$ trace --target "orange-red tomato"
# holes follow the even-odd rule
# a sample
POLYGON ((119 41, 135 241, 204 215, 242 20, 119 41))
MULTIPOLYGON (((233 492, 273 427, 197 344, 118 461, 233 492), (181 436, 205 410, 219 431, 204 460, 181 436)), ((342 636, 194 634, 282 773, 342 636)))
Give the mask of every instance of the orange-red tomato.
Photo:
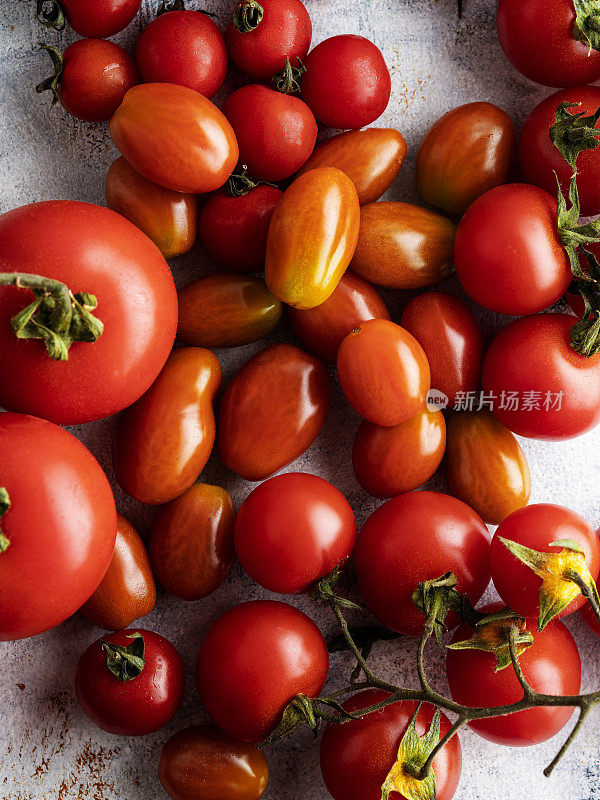
POLYGON ((325 364, 293 345, 277 344, 262 350, 247 362, 232 380, 225 391, 220 408, 218 436, 218 451, 224 465, 247 480, 257 481, 265 479, 292 462, 308 449, 320 431, 326 419, 331 399, 331 383, 325 364))
POLYGON ((391 319, 387 306, 374 287, 362 278, 348 270, 342 277, 334 291, 326 301, 313 309, 301 310, 288 307, 287 316, 295 333, 305 347, 324 360, 335 363, 339 346, 344 337, 367 319, 391 319))
POLYGON ((105 189, 107 206, 129 220, 147 235, 157 246, 167 259, 188 252, 194 244, 196 238, 198 210, 196 195, 176 192, 159 186, 141 175, 132 168, 124 158, 120 157, 111 166, 107 175, 105 189))
POLYGON ((360 230, 355 253, 351 263, 351 268, 366 279, 378 285, 400 289, 415 289, 436 283, 448 276, 453 270, 453 248, 456 229, 452 222, 439 214, 412 204, 390 201, 381 201, 363 206, 360 213, 360 230))
POLYGON ((341 170, 322 166, 302 175, 292 183, 275 209, 268 232, 265 268, 265 279, 273 294, 289 305, 302 309, 310 309, 323 303, 332 294, 349 264, 354 252, 358 236, 360 213, 357 193, 351 180, 341 170))
POLYGON ((426 356, 417 340, 407 331, 389 320, 367 320, 344 338, 338 350, 337 369, 341 387, 350 404, 367 420, 377 425, 386 426, 398 425, 418 413, 425 403, 430 387, 430 371, 426 356))
POLYGON ((442 413, 425 405, 416 415, 394 427, 381 427, 365 420, 358 429, 354 443, 352 457, 355 475, 362 488, 374 497, 383 499, 416 489, 431 477, 442 461, 446 444, 446 424, 442 413))
POLYGON ((183 288, 178 292, 179 308, 178 337, 188 344, 206 347, 234 347, 248 344, 269 335, 278 324, 282 314, 282 304, 268 289, 263 279, 232 272, 222 272, 205 276, 183 288))
POLYGON ((147 550, 139 534, 130 522, 120 514, 117 514, 117 533, 115 547, 108 570, 97 589, 81 610, 94 624, 111 631, 123 630, 131 625, 134 621, 149 614, 154 608, 156 600, 156 586, 147 550))
POLYGON ((439 118, 422 140, 416 159, 417 187, 420 195, 428 203, 452 215, 461 215, 474 200, 485 192, 507 181, 515 155, 516 139, 514 127, 508 115, 495 105, 485 102, 474 102, 455 108, 439 118))
POLYGON ((363 130, 351 130, 334 136, 318 145, 309 159, 299 172, 301 174, 319 167, 334 167, 345 173, 352 181, 356 189, 361 205, 376 201, 387 191, 396 178, 405 160, 407 148, 404 138, 397 130, 390 128, 367 128, 363 130))
POLYGON ((216 486, 195 482, 190 488, 177 498, 159 509, 153 523, 149 547, 152 566, 157 580, 170 594, 188 601, 194 601, 208 596, 220 586, 227 576, 235 557, 233 539, 233 532, 236 513, 232 500, 226 490, 216 486))
POLYGON ((153 182, 171 190, 188 193, 206 193, 220 188, 227 180, 238 160, 238 147, 234 132, 226 118, 212 102, 192 89, 174 84, 149 83, 137 86, 128 91, 111 121, 110 130, 115 146, 135 170, 153 182))
POLYGON ((123 489, 136 499, 149 504, 161 504, 176 498, 192 485, 204 467, 211 453, 215 438, 214 398, 221 385, 222 373, 218 360, 210 351, 200 348, 182 348, 173 352, 156 381, 141 399, 123 414, 116 431, 113 452, 113 464, 116 477, 123 489))

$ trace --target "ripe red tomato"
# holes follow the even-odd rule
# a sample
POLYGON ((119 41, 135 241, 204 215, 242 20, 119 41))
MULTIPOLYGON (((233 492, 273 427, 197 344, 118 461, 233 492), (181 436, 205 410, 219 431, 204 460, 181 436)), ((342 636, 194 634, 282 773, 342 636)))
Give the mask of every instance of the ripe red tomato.
MULTIPOLYGON (((568 556, 578 561, 583 557, 593 579, 597 579, 600 568, 600 541, 594 529, 578 514, 567 508, 550 504, 535 504, 518 510, 509 515, 499 526, 494 535, 490 552, 492 577, 495 587, 504 603, 521 616, 538 618, 540 603, 539 594, 543 579, 510 552, 502 542, 500 537, 542 553, 555 553, 555 561, 548 566, 546 585, 553 597, 563 596, 567 599, 567 587, 560 585, 560 575, 571 565, 575 566, 568 556), (560 554, 564 549, 561 544, 553 544, 564 540, 570 540, 576 543, 584 553, 560 554)), ((572 613, 584 605, 586 601, 573 584, 568 584, 576 596, 558 615, 562 617, 572 613)))
POLYGON ((424 618, 413 604, 411 597, 419 582, 438 578, 450 570, 456 575, 459 591, 466 593, 473 604, 479 600, 490 580, 490 566, 489 562, 490 540, 489 532, 480 517, 465 503, 447 495, 428 491, 417 491, 395 497, 376 510, 368 519, 359 535, 355 555, 355 561, 360 592, 368 607, 383 624, 395 631, 409 635, 420 635, 424 618))
POLYGON ((304 62, 306 73, 302 76, 301 89, 303 97, 320 123, 334 128, 345 129, 361 128, 374 122, 386 109, 391 95, 391 78, 383 56, 378 47, 366 38, 355 35, 339 35, 324 40, 310 52, 304 62))
POLYGON ((199 238, 208 255, 224 268, 242 272, 258 272, 264 270, 269 225, 275 209, 284 194, 281 190, 273 186, 259 184, 243 195, 231 196, 224 191, 211 195, 202 206, 199 217, 199 238))
POLYGON ((482 333, 476 318, 465 304, 455 296, 440 292, 427 292, 416 297, 408 303, 401 317, 401 326, 411 333, 423 348, 430 366, 432 388, 443 392, 448 398, 450 405, 454 404, 458 392, 475 391, 479 386, 484 347, 482 333))
POLYGON ((235 91, 226 99, 222 109, 234 130, 239 146, 239 163, 247 167, 251 176, 268 181, 279 181, 287 178, 303 166, 310 156, 316 143, 317 125, 313 114, 306 104, 299 98, 277 92, 262 85, 250 84, 235 91))
POLYGON ((103 637, 90 645, 78 661, 75 677, 75 688, 78 701, 83 710, 96 725, 107 732, 123 736, 143 736, 157 731, 171 720, 181 705, 185 687, 185 668, 180 655, 173 645, 160 635, 147 630, 130 629, 103 637))
POLYGON ((29 273, 39 267, 44 277, 63 282, 72 293, 85 292, 95 295, 98 304, 93 313, 105 326, 96 342, 81 341, 72 344, 66 361, 52 360, 41 340, 16 339, 9 321, 34 300, 31 290, 0 285, 0 406, 33 414, 61 424, 74 424, 102 418, 119 411, 135 402, 153 382, 166 360, 175 338, 178 305, 174 282, 164 258, 154 244, 130 222, 112 211, 86 203, 70 201, 51 201, 24 206, 0 216, 0 249, 3 269, 9 272, 29 273))
POLYGON ((72 614, 91 596, 102 579, 110 563, 115 543, 117 521, 115 505, 110 486, 99 464, 84 446, 69 433, 46 421, 20 414, 0 413, 0 462, 2 466, 0 481, 0 640, 22 639, 38 634, 59 624, 72 614))
POLYGON ((216 24, 207 14, 193 10, 175 10, 156 17, 143 31, 136 46, 136 61, 143 81, 147 83, 170 83, 185 86, 211 98, 221 86, 225 78, 228 61, 224 38, 216 24))
POLYGON ((345 337, 339 347, 337 359, 337 370, 342 389, 350 404, 367 420, 377 425, 386 426, 398 425, 414 416, 424 406, 430 387, 430 372, 426 356, 417 340, 407 331, 389 320, 367 320, 345 337))
POLYGON ((526 437, 555 440, 575 437, 594 427, 600 420, 600 354, 587 358, 575 352, 570 345, 570 332, 574 319, 570 314, 545 314, 518 319, 500 331, 492 341, 485 355, 482 372, 482 385, 486 396, 495 398, 493 412, 497 419, 513 432, 526 437))
MULTIPOLYGON (((571 695, 580 692, 581 676, 581 663, 577 645, 566 627, 560 621, 553 621, 542 631, 537 631, 534 624, 528 628, 533 637, 533 644, 520 655, 519 661, 525 677, 535 692, 557 695, 571 695)), ((446 657, 447 674, 452 697, 456 702, 469 706, 501 706, 519 701, 523 696, 523 690, 511 665, 496 672, 497 658, 493 652, 473 649, 458 650, 448 649, 446 657)), ((469 726, 482 737, 495 743, 510 746, 527 746, 543 742, 555 735, 566 725, 574 709, 567 707, 538 707, 505 716, 469 722, 469 726)), ((471 638, 474 632, 468 625, 463 625, 453 634, 452 643, 471 638)), ((494 603, 479 610, 495 613, 502 608, 502 604, 494 603)))
MULTIPOLYGON (((527 181, 544 189, 552 194, 556 194, 556 176, 558 176, 563 194, 567 197, 572 176, 572 170, 550 138, 549 129, 555 122, 555 111, 564 102, 578 104, 569 111, 574 115, 583 112, 587 115, 593 114, 600 106, 600 88, 596 86, 578 86, 554 93, 540 102, 528 116, 523 126, 519 142, 519 158, 522 174, 527 181)), ((577 184, 582 216, 591 216, 600 213, 600 152, 596 148, 582 151, 577 159, 577 184)))
MULTIPOLYGON (((321 742, 320 755, 321 770, 326 787, 334 800, 381 800, 383 784, 397 760, 400 743, 417 705, 414 701, 404 701, 389 705, 381 710, 343 724, 328 723, 321 742)), ((458 736, 454 736, 433 760, 433 769, 436 780, 436 800, 451 800, 455 793, 460 779, 462 764, 462 751, 458 736)), ((351 697, 342 704, 348 712, 356 712, 380 702, 390 696, 385 691, 370 689, 361 692, 351 697)), ((417 735, 422 736, 429 730, 435 709, 431 704, 423 704, 416 718, 417 735)), ((447 733, 451 726, 449 719, 442 713, 440 728, 440 738, 447 733)), ((396 792, 392 792, 391 797, 404 797, 396 792)))
POLYGON ((243 0, 235 8, 225 34, 227 48, 232 59, 241 70, 255 80, 266 82, 285 67, 287 57, 295 66, 297 59, 304 59, 310 46, 312 35, 312 24, 308 13, 301 0, 253 0, 243 0))
POLYGON ((573 277, 567 255, 562 245, 557 225, 557 201, 545 191, 527 184, 508 184, 488 191, 471 205, 459 223, 455 240, 454 257, 457 276, 468 294, 483 307, 502 314, 515 315, 533 314, 543 310, 555 303, 566 291, 573 277))
POLYGON ((60 0, 60 5, 69 23, 75 32, 86 37, 104 38, 112 36, 120 31, 130 23, 136 15, 141 5, 141 0, 60 0))
POLYGON ((318 696, 326 680, 329 667, 329 656, 324 638, 314 622, 301 611, 284 603, 273 601, 252 601, 235 606, 221 615, 208 631, 202 643, 197 666, 197 682, 201 701, 214 722, 225 732, 241 741, 262 742, 277 726, 288 703, 300 692, 312 697, 318 696))
POLYGON ((273 592, 294 594, 308 591, 314 583, 331 572, 336 566, 349 559, 356 543, 356 523, 353 511, 345 497, 332 484, 315 475, 300 473, 287 473, 270 479, 258 486, 245 500, 239 510, 235 525, 234 539, 237 556, 243 568, 257 583, 273 592))
POLYGON ((543 85, 561 87, 594 82, 600 78, 600 53, 590 47, 589 43, 576 37, 574 30, 576 18, 573 0, 499 0, 497 8, 497 27, 500 43, 507 57, 516 68, 529 79, 543 85))

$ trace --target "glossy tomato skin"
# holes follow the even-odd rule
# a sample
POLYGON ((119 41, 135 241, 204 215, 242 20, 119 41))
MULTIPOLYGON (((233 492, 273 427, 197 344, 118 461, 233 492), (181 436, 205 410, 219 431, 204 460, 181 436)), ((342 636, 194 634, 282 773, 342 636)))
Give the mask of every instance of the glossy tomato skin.
POLYGON ((200 240, 208 255, 222 267, 241 272, 259 272, 264 269, 268 228, 275 209, 284 194, 281 190, 273 186, 259 184, 246 194, 233 197, 224 192, 217 193, 209 197, 202 206, 199 219, 199 230, 200 240))
POLYGON ((350 179, 342 172, 333 168, 323 167, 311 171, 297 178, 288 188, 275 210, 269 227, 265 265, 265 279, 273 294, 288 305, 300 309, 311 309, 324 303, 334 291, 352 258, 358 239, 360 212, 357 193, 350 179))
POLYGON ((223 112, 235 132, 239 147, 239 163, 247 166, 250 176, 272 182, 280 181, 292 175, 307 161, 315 146, 317 131, 317 125, 313 114, 306 104, 297 97, 280 93, 259 84, 250 84, 234 91, 223 104, 223 112))
POLYGON ((159 508, 153 522, 149 546, 151 562, 157 579, 166 591, 175 596, 188 601, 195 601, 208 596, 222 584, 228 574, 234 559, 233 530, 235 518, 235 508, 227 491, 219 487, 196 482, 180 496, 159 508))
POLYGON ((188 285, 178 292, 179 310, 178 337, 187 344, 212 348, 237 347, 254 342, 272 333, 280 321, 282 313, 282 304, 268 289, 263 279, 238 273, 222 272, 207 275, 188 285))
POLYGON ((566 291, 572 279, 572 273, 567 255, 561 243, 557 226, 557 200, 538 187, 527 184, 508 184, 491 190, 480 197, 471 205, 459 223, 455 239, 454 257, 457 276, 470 297, 485 308, 502 314, 521 315, 537 313, 554 304, 566 291))
POLYGON ((304 60, 310 46, 312 35, 312 24, 308 13, 301 0, 265 0, 259 4, 263 10, 262 19, 253 30, 241 33, 230 19, 225 35, 227 48, 233 61, 245 74, 258 81, 269 83, 274 75, 282 70, 286 64, 287 57, 294 67, 299 59, 304 60))
POLYGON ((335 567, 346 562, 352 554, 356 540, 356 521, 349 503, 337 488, 320 477, 303 473, 287 473, 269 479, 256 488, 246 499, 240 508, 235 525, 235 547, 237 556, 242 566, 252 579, 270 591, 287 594, 297 594, 309 591, 313 584, 333 571, 335 567))
POLYGON ((172 191, 156 185, 135 171, 123 157, 119 157, 111 166, 107 175, 105 190, 108 207, 126 218, 147 235, 156 245, 167 259, 186 253, 193 247, 196 238, 198 209, 196 196, 172 191))
POLYGON ((133 497, 146 504, 161 504, 176 498, 192 485, 206 464, 213 448, 216 427, 212 403, 221 384, 222 372, 218 359, 209 351, 202 348, 183 348, 173 351, 160 375, 145 395, 122 415, 116 430, 113 448, 113 465, 116 477, 123 489, 133 497))
POLYGON ((575 317, 568 314, 545 314, 516 320, 500 331, 492 341, 485 355, 482 372, 482 386, 485 393, 501 399, 502 393, 516 393, 520 400, 518 408, 511 408, 508 402, 502 408, 500 401, 494 404, 493 413, 499 421, 516 434, 531 438, 557 440, 578 436, 595 426, 600 420, 600 356, 584 357, 575 352, 570 346, 570 331, 575 317), (529 410, 523 400, 525 393, 535 393, 533 409, 529 410))
POLYGON ((382 286, 400 289, 414 289, 430 285, 444 279, 453 271, 452 256, 456 227, 450 220, 434 212, 411 204, 392 201, 381 201, 361 207, 359 238, 350 267, 365 279, 382 286))
POLYGON ((170 190, 193 194, 215 191, 224 185, 237 163, 239 150, 233 129, 219 109, 204 96, 186 87, 173 84, 154 83, 140 85, 128 91, 111 121, 110 130, 115 146, 135 170, 153 182, 170 190))
POLYGON ((134 60, 126 50, 115 43, 98 39, 81 39, 70 45, 63 54, 63 69, 60 80, 59 92, 61 105, 73 116, 79 119, 93 122, 106 121, 110 119, 122 101, 127 91, 139 82, 140 78, 134 60))
POLYGON ((110 563, 116 537, 116 509, 110 485, 98 463, 85 447, 69 433, 48 422, 24 414, 0 413, 0 461, 2 465, 1 487, 7 490, 11 505, 1 519, 0 528, 10 544, 0 555, 0 640, 9 641, 30 637, 60 624, 84 603, 98 586, 110 563))
POLYGON ((458 298, 450 294, 439 292, 427 292, 412 299, 405 308, 400 321, 401 326, 411 333, 423 348, 430 366, 432 388, 445 393, 451 407, 454 403, 458 393, 474 391, 479 387, 484 350, 482 333, 476 318, 467 306, 458 298))
POLYGON ((430 372, 426 356, 416 339, 407 331, 389 320, 368 320, 346 336, 340 345, 337 357, 337 371, 342 389, 349 402, 361 416, 374 424, 384 426, 394 426, 406 421, 416 414, 425 404, 430 387, 430 372))
POLYGON ((322 428, 328 413, 331 400, 331 383, 325 364, 293 345, 277 344, 262 350, 247 362, 227 386, 220 407, 218 437, 218 451, 224 465, 245 479, 253 481, 263 480, 292 462, 308 449, 322 428))
MULTIPOLYGON (((519 141, 519 158, 522 174, 527 181, 540 187, 552 194, 556 194, 556 176, 558 176, 563 194, 567 197, 572 176, 572 170, 550 139, 549 130, 555 121, 555 112, 562 103, 579 104, 568 110, 572 113, 584 112, 587 116, 595 113, 600 106, 600 88, 596 86, 577 86, 554 93, 540 102, 531 112, 524 123, 519 141)), ((600 192, 598 188, 600 181, 600 154, 594 149, 584 151, 577 157, 577 182, 582 216, 591 216, 600 213, 600 192)))
MULTIPOLYGON (((560 621, 553 621, 542 631, 537 631, 535 622, 527 627, 533 637, 533 644, 518 658, 525 677, 534 691, 555 695, 579 694, 581 681, 581 663, 576 643, 567 629, 560 621)), ((446 666, 451 695, 456 702, 470 706, 500 706, 519 701, 524 695, 512 666, 496 672, 497 658, 493 653, 477 650, 453 650, 447 649, 446 666)), ((497 744, 512 746, 527 746, 543 742, 555 735, 567 724, 573 712, 572 708, 539 707, 500 717, 469 722, 469 726, 482 737, 497 744)), ((463 624, 454 634, 452 643, 473 637, 473 629, 463 624)), ((495 603, 480 610, 494 612, 503 608, 502 604, 495 603)))
POLYGON ((514 127, 508 115, 495 105, 485 102, 475 102, 458 107, 443 115, 425 135, 418 150, 416 164, 418 190, 421 197, 428 203, 452 216, 461 215, 476 198, 487 191, 503 183, 508 179, 515 153, 516 139, 514 127))
POLYGON ((401 133, 391 128, 368 128, 363 130, 353 130, 338 134, 318 144, 310 158, 302 168, 300 174, 319 167, 333 167, 342 171, 350 178, 355 186, 361 205, 376 201, 388 190, 396 178, 404 162, 407 150, 406 143, 401 133))
POLYGON ((329 667, 329 657, 325 640, 314 622, 298 609, 278 601, 251 601, 233 607, 220 616, 209 629, 202 643, 198 660, 196 677, 201 701, 211 718, 226 733, 245 742, 261 742, 276 728, 288 703, 300 692, 314 698, 318 696, 326 680, 329 667))
POLYGON ((33 414, 61 424, 76 424, 102 418, 119 411, 135 402, 154 380, 164 364, 173 343, 177 321, 177 300, 174 282, 165 260, 153 243, 128 221, 111 211, 90 204, 70 201, 52 201, 25 206, 0 216, 0 249, 5 270, 29 273, 38 266, 44 276, 62 281, 74 292, 82 291, 94 294, 99 302, 95 314, 104 323, 104 331, 95 343, 74 343, 70 348, 68 362, 50 360, 43 344, 36 340, 17 340, 10 328, 10 319, 33 301, 33 294, 28 290, 0 286, 0 406, 33 414))
POLYGON ((479 411, 462 411, 451 414, 447 421, 446 474, 452 493, 472 507, 487 523, 499 524, 510 514, 528 503, 531 492, 531 475, 526 458, 519 444, 511 432, 506 428, 487 409, 479 411))
POLYGON ((390 74, 382 54, 378 47, 366 38, 354 35, 339 35, 324 40, 310 52, 304 62, 307 72, 302 78, 301 86, 302 96, 320 122, 330 127, 342 129, 355 129, 370 125, 386 110, 391 92, 391 81, 390 74))
MULTIPOLYGON (((408 701, 392 704, 379 711, 341 725, 329 723, 325 729, 320 748, 320 765, 325 784, 333 800, 381 800, 381 788, 397 759, 400 743, 418 703, 408 701)), ((457 790, 462 768, 462 751, 458 736, 454 736, 433 760, 433 769, 436 780, 436 800, 451 800, 457 790)), ((382 690, 369 689, 352 696, 342 704, 348 712, 356 712, 385 700, 390 695, 382 690)), ((417 735, 422 736, 429 730, 435 709, 431 704, 424 704, 417 715, 416 724, 417 735)), ((440 736, 444 735, 451 727, 450 719, 441 714, 440 736)), ((401 797, 395 791, 391 796, 401 797)))
POLYGON ((574 35, 575 12, 572 0, 499 0, 497 10, 497 27, 500 43, 505 54, 518 71, 534 82, 545 86, 562 87, 595 82, 600 76, 600 54, 589 47, 587 42, 577 40, 574 35))
POLYGON ((381 427, 365 420, 361 424, 355 437, 352 454, 354 472, 361 487, 372 496, 383 499, 416 489, 432 476, 442 461, 446 443, 446 426, 443 414, 425 405, 419 412, 404 422, 392 427, 381 427))
POLYGON ((84 615, 99 627, 112 631, 123 630, 137 620, 149 614, 154 609, 156 601, 156 586, 147 550, 139 534, 126 518, 117 514, 117 536, 114 550, 110 564, 100 584, 88 601, 81 608, 84 615))
POLYGON ((129 629, 122 632, 112 633, 91 644, 79 659, 75 675, 75 688, 78 701, 84 712, 101 729, 120 736, 143 736, 157 731, 171 720, 181 705, 185 686, 185 671, 183 662, 178 652, 170 642, 158 634, 143 629, 129 629), (106 667, 106 656, 102 647, 103 643, 115 644, 126 647, 132 643, 132 635, 137 633, 143 636, 145 648, 145 666, 141 673, 131 680, 122 682, 106 667))
POLYGON ((203 797, 225 797, 229 800, 260 800, 266 790, 268 779, 268 763, 263 751, 253 746, 234 739, 211 725, 197 725, 177 732, 163 745, 159 766, 159 778, 165 791, 174 800, 197 800, 203 797))
POLYGON ((419 491, 398 496, 388 501, 370 516, 359 535, 355 555, 355 561, 360 592, 368 607, 383 624, 395 631, 408 635, 420 635, 424 618, 413 604, 411 596, 421 581, 438 578, 450 570, 456 575, 459 589, 475 604, 484 592, 490 580, 490 536, 485 524, 473 510, 459 500, 437 492, 419 491))
MULTIPOLYGON (((596 580, 600 566, 600 541, 594 529, 577 513, 567 508, 552 504, 535 504, 515 511, 506 518, 497 529, 492 540, 491 554, 492 576, 496 589, 503 601, 520 615, 537 618, 539 611, 539 594, 541 578, 509 552, 500 540, 500 536, 540 552, 560 553, 562 546, 551 547, 551 543, 563 540, 571 540, 577 543, 585 555, 585 560, 591 575, 596 580)), ((567 616, 583 606, 587 602, 581 594, 557 616, 567 616)))
POLYGON ((120 31, 130 23, 136 15, 141 5, 141 0, 61 0, 61 6, 73 30, 80 35, 86 37, 104 38, 112 36, 120 31))
POLYGON ((390 319, 390 313, 384 301, 373 286, 359 276, 347 269, 333 292, 325 302, 310 310, 299 310, 291 307, 287 307, 287 317, 295 334, 306 348, 325 361, 335 363, 339 346, 346 335, 368 319, 390 319))

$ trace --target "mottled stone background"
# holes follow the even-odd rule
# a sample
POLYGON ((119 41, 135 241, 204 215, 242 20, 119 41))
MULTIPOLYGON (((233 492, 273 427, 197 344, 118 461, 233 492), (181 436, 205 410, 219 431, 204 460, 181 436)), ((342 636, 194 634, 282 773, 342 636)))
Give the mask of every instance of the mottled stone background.
MULTIPOLYGON (((102 733, 89 722, 73 700, 72 677, 79 654, 100 632, 78 615, 55 631, 19 644, 0 644, 1 679, 0 684, 0 797, 4 800, 159 800, 166 797, 157 782, 156 767, 162 743, 174 730, 203 719, 193 683, 193 667, 201 638, 208 624, 225 608, 244 599, 267 596, 235 567, 227 583, 210 599, 190 605, 161 594, 155 611, 143 624, 169 637, 180 649, 187 663, 189 683, 184 706, 167 729, 143 740, 121 739, 102 733)), ((408 141, 408 160, 389 197, 415 200, 413 165, 416 148, 426 128, 445 111, 462 103, 485 98, 507 109, 518 126, 543 92, 518 75, 505 60, 495 37, 494 0, 466 0, 464 19, 458 20, 454 0, 327 0, 307 0, 314 25, 314 42, 341 32, 361 33, 375 41, 383 50, 392 72, 393 98, 380 124, 399 128, 408 141)), ((0 211, 41 199, 70 198, 103 203, 103 179, 115 154, 105 126, 78 122, 36 95, 33 87, 48 73, 48 56, 37 51, 38 41, 67 45, 73 36, 45 32, 34 22, 33 0, 4 0, 0 6, 0 211)), ((590 719, 578 744, 549 781, 541 773, 563 738, 529 749, 510 750, 490 745, 468 731, 461 735, 464 752, 463 780, 456 796, 461 800, 590 800, 600 797, 600 714, 590 719)), ((533 500, 562 502, 582 512, 596 527, 600 522, 598 483, 600 460, 600 430, 574 441, 554 444, 523 441, 533 472, 533 500)), ((361 524, 377 504, 357 486, 350 464, 351 440, 359 421, 336 390, 334 407, 321 437, 293 468, 314 472, 331 480, 349 497, 361 524)), ((267 800, 326 800, 318 769, 318 745, 305 733, 270 750, 271 780, 267 800)), ((413 641, 377 645, 374 656, 380 670, 414 686, 413 641)), ((600 644, 578 620, 570 620, 585 662, 585 687, 598 687, 600 644)), ((109 451, 113 422, 108 420, 77 430, 112 478, 109 451)), ((213 456, 202 479, 223 484, 240 504, 251 486, 227 473, 213 456)), ((172 264, 178 283, 185 283, 210 267, 199 250, 172 264)), ((158 0, 145 0, 141 15, 117 40, 133 48, 140 28, 154 14, 158 0)), ((146 533, 151 515, 116 489, 117 504, 146 533)), ((227 379, 260 345, 220 353, 227 379)), ((334 656, 330 681, 339 683, 351 665, 347 657, 334 656)), ((296 602, 318 619, 328 635, 335 630, 329 619, 302 599, 296 602)), ((208 0, 206 9, 217 12, 223 26, 233 4, 208 0)), ((386 297, 397 320, 406 297, 397 292, 386 297)), ((488 336, 498 320, 487 317, 481 319, 488 336)), ((432 673, 440 673, 439 656, 432 655, 432 673)))

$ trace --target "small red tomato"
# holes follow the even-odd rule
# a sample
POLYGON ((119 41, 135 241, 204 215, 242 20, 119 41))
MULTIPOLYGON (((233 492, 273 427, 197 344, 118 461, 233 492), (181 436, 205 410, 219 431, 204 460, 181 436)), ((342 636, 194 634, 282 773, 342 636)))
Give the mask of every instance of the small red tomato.
POLYGON ((129 629, 103 637, 90 645, 78 661, 75 677, 75 687, 77 698, 83 710, 96 725, 107 732, 123 736, 143 736, 157 731, 171 720, 181 705, 185 686, 185 669, 180 655, 173 645, 161 636, 150 631, 138 629, 129 629))
POLYGON ((277 726, 288 703, 299 693, 314 697, 320 693, 328 674, 329 656, 324 638, 314 622, 300 610, 284 603, 273 601, 252 601, 233 607, 220 616, 208 631, 202 643, 197 666, 197 682, 201 701, 214 722, 225 732, 241 741, 262 742, 277 726))
POLYGON ((232 196, 225 192, 221 192, 211 195, 202 206, 199 217, 199 238, 208 255, 224 268, 242 272, 258 272, 264 270, 269 225, 275 209, 284 193, 274 186, 258 184, 244 194, 232 196))
POLYGON ((239 163, 247 167, 251 176, 268 181, 279 181, 289 177, 304 165, 314 149, 317 133, 317 123, 309 107, 299 98, 277 92, 262 85, 252 84, 242 87, 231 94, 224 103, 222 110, 235 132, 239 147, 239 163))
POLYGON ((297 59, 304 59, 310 46, 312 35, 312 24, 308 13, 301 0, 243 0, 235 8, 225 34, 227 48, 232 59, 241 70, 255 80, 266 82, 285 67, 287 57, 295 64, 297 59))
MULTIPOLYGON (((135 17, 140 8, 141 0, 60 0, 60 6, 73 30, 81 36, 103 38, 110 37, 124 29, 135 17)), ((42 13, 41 20, 45 22, 49 21, 52 28, 54 20, 49 20, 42 13)), ((54 7, 59 3, 53 3, 54 7)))
POLYGON ((135 62, 129 53, 123 48, 115 43, 98 39, 81 39, 68 46, 63 55, 57 48, 46 46, 42 47, 50 53, 56 73, 38 85, 35 90, 39 93, 50 89, 54 95, 53 104, 59 100, 65 110, 78 119, 94 122, 109 120, 121 103, 128 90, 139 82, 139 76, 135 62))
POLYGON ((430 387, 430 371, 426 356, 417 340, 407 331, 389 320, 367 320, 344 338, 339 348, 337 358, 337 370, 342 389, 350 404, 367 420, 377 425, 388 426, 398 425, 414 416, 424 406, 430 387))
POLYGON ((193 10, 174 10, 156 17, 142 32, 136 48, 136 61, 143 81, 147 83, 167 83, 178 84, 193 89, 208 98, 212 97, 222 85, 227 71, 227 52, 223 36, 216 24, 207 14, 193 10))
POLYGON ((391 78, 383 56, 378 47, 366 38, 355 35, 339 35, 327 39, 315 47, 308 55, 304 62, 306 70, 301 83, 302 96, 320 123, 331 127, 342 129, 355 129, 370 125, 385 111, 391 95, 391 78))
POLYGON ((344 496, 330 483, 315 475, 300 473, 289 473, 266 480, 250 494, 241 506, 236 520, 234 538, 236 553, 243 568, 257 583, 273 592, 294 594, 308 591, 312 585, 350 557, 356 541, 356 523, 352 509, 344 496))
POLYGON ((484 348, 482 333, 476 318, 466 305, 458 297, 440 292, 426 292, 410 301, 403 312, 400 324, 415 337, 425 352, 430 366, 432 388, 444 393, 452 406, 458 393, 473 391, 479 387, 484 348))

